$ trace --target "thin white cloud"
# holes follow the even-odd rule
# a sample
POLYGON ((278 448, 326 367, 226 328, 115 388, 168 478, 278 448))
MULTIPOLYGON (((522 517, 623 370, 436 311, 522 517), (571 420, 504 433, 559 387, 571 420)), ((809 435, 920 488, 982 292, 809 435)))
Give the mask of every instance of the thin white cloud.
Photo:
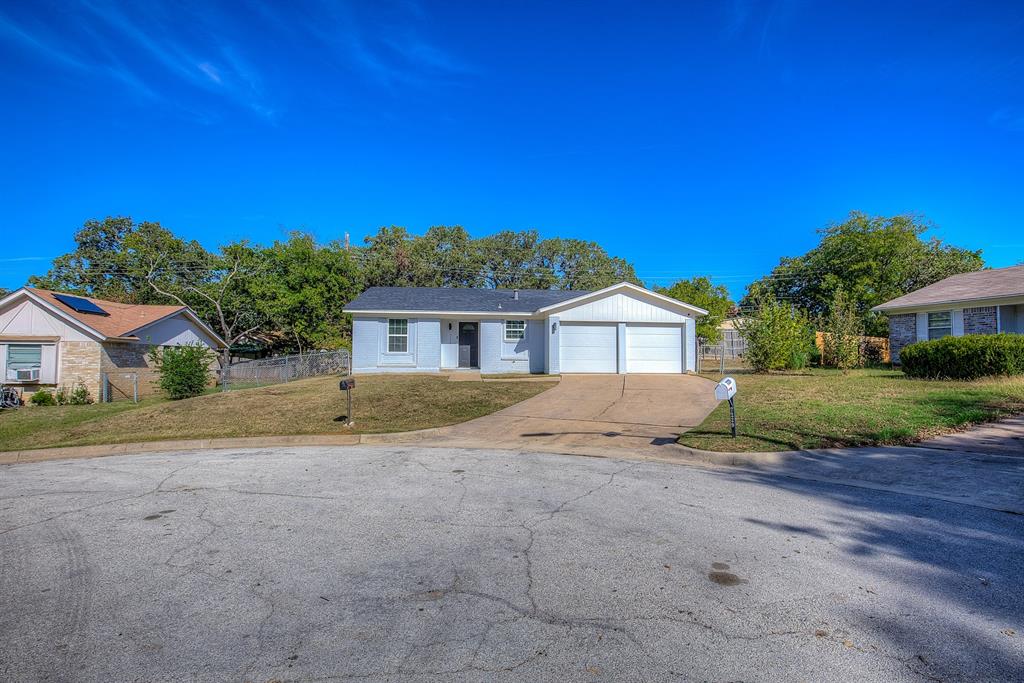
POLYGON ((208 62, 204 62, 197 65, 197 68, 205 74, 210 80, 219 85, 221 85, 223 81, 219 73, 216 68, 208 62))
MULTIPOLYGON (((28 9, 15 16, 0 8, 0 37, 6 35, 60 66, 115 80, 139 96, 171 106, 199 122, 217 122, 225 116, 217 102, 231 102, 275 123, 287 94, 279 80, 274 88, 266 87, 258 58, 268 58, 270 45, 277 45, 291 62, 311 62, 296 65, 315 77, 324 62, 386 88, 438 86, 475 72, 473 67, 426 37, 426 13, 415 0, 349 5, 321 0, 285 9, 271 3, 232 6, 231 16, 215 5, 154 2, 122 4, 99 0, 78 0, 77 4, 60 7, 64 21, 36 19, 28 9), (252 36, 259 36, 259 54, 245 53, 252 36), (182 91, 182 86, 204 92, 208 96, 197 98, 182 91)), ((335 83, 320 92, 336 91, 335 83)), ((281 68, 275 58, 274 70, 281 68)))

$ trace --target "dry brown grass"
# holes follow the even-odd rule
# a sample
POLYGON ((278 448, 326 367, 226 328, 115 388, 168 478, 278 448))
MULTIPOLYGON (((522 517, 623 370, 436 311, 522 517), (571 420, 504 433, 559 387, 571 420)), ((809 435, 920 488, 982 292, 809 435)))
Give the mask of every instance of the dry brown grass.
POLYGON ((211 394, 179 401, 164 401, 136 406, 125 404, 28 408, 0 414, 0 450, 180 439, 312 434, 342 434, 405 431, 449 425, 482 416, 529 398, 553 386, 546 382, 450 382, 440 376, 380 376, 360 377, 353 393, 355 428, 346 427, 343 418, 346 407, 344 393, 338 390, 337 378, 317 378, 269 387, 211 394))

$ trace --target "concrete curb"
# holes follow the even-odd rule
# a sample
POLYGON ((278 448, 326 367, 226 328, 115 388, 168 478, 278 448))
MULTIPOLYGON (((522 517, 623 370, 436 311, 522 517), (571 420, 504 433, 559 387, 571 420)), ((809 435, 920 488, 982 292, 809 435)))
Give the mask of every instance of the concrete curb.
POLYGON ((0 452, 0 465, 63 459, 73 459, 181 450, 196 450, 288 446, 310 446, 355 445, 360 444, 360 435, 301 435, 297 436, 263 437, 249 437, 173 440, 86 446, 64 447, 0 452))
POLYGON ((447 447, 510 450, 604 457, 653 460, 681 463, 699 463, 718 466, 761 466, 781 463, 790 453, 723 453, 698 450, 679 445, 658 446, 658 451, 638 454, 629 449, 616 449, 604 447, 544 447, 540 445, 529 448, 510 448, 494 444, 459 440, 423 442, 445 437, 447 426, 407 432, 339 435, 305 435, 266 437, 245 437, 202 439, 188 439, 37 449, 0 452, 0 465, 64 459, 75 459, 184 450, 311 446, 392 445, 415 445, 427 447, 447 447))

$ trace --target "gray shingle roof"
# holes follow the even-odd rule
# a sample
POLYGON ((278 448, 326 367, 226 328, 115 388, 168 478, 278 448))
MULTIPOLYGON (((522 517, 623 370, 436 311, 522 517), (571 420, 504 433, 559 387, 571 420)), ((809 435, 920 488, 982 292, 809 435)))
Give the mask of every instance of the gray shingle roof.
POLYGON ((412 311, 435 312, 447 311, 470 312, 509 312, 528 313, 587 294, 590 291, 542 290, 523 289, 519 290, 519 300, 514 300, 514 290, 503 289, 390 287, 372 287, 363 292, 344 308, 348 312, 369 311, 412 311))
POLYGON ((991 269, 955 275, 877 306, 873 310, 885 311, 977 300, 997 299, 1005 297, 1024 296, 1024 265, 997 269, 991 269))

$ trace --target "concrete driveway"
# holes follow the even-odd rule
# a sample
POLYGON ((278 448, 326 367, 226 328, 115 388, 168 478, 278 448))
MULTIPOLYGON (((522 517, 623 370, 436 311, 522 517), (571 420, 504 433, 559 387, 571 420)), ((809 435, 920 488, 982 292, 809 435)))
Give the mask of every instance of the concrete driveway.
POLYGON ((714 383, 702 377, 690 375, 571 375, 564 375, 556 386, 532 398, 490 415, 425 434, 398 438, 407 442, 464 447, 484 447, 571 452, 578 449, 628 450, 635 453, 666 444, 673 444, 681 433, 700 424, 717 405, 713 395, 714 383))
POLYGON ((749 472, 704 470, 658 463, 499 451, 356 446, 169 453, 12 465, 0 470, 0 680, 19 681, 663 681, 917 681, 1020 680, 1024 665, 1024 517, 940 500, 749 472))

